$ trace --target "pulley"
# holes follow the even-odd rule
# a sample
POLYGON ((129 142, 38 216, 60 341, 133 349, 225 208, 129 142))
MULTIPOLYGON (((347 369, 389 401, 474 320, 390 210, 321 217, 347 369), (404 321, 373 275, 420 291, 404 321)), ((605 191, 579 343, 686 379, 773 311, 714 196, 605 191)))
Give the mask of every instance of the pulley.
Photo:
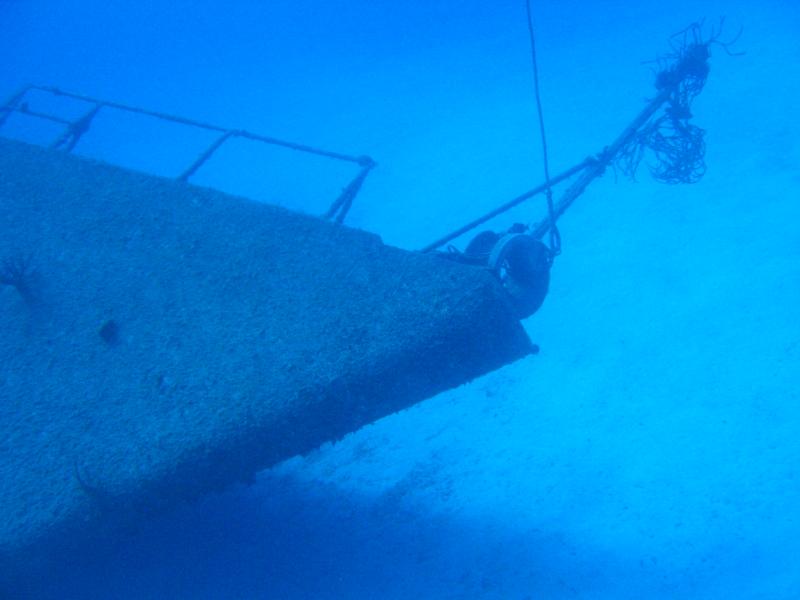
POLYGON ((518 318, 523 319, 532 315, 540 308, 548 292, 552 254, 549 248, 540 240, 525 232, 524 226, 516 225, 506 233, 500 234, 490 231, 485 231, 477 235, 469 244, 459 259, 470 264, 479 264, 488 267, 497 277, 510 298, 518 318))

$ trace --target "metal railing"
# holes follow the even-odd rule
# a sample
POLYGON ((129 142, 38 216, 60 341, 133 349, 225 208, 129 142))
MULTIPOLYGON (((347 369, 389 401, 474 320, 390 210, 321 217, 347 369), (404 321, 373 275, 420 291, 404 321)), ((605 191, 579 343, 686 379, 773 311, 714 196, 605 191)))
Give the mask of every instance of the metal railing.
POLYGON ((55 87, 26 85, 7 100, 0 108, 0 129, 13 113, 49 121, 64 126, 64 130, 49 144, 50 148, 71 152, 90 128, 93 121, 101 110, 108 108, 141 115, 219 133, 218 137, 190 164, 175 178, 180 181, 188 181, 214 154, 230 138, 241 138, 335 160, 358 164, 360 170, 322 216, 338 223, 342 223, 367 176, 377 164, 368 156, 355 156, 326 150, 255 133, 241 129, 232 129, 196 120, 65 91, 55 87), (59 116, 34 110, 29 107, 26 97, 32 90, 87 103, 92 106, 74 121, 59 116))

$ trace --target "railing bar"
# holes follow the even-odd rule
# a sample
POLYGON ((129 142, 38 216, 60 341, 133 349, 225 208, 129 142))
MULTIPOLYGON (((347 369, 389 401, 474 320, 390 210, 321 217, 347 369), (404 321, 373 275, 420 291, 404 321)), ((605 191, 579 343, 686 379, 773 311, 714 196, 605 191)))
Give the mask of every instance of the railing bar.
POLYGON ((360 164, 364 164, 364 157, 358 157, 322 150, 305 145, 281 140, 243 130, 235 131, 236 136, 279 146, 299 151, 318 155, 349 162, 360 164))
MULTIPOLYGON (((244 130, 235 130, 236 136, 254 140, 295 150, 359 164, 364 164, 364 158, 327 151, 309 146, 286 141, 258 134, 244 130)), ((203 129, 224 133, 231 130, 220 126, 161 112, 144 109, 114 102, 102 102, 107 107, 157 118, 203 129)), ((31 88, 61 96, 92 103, 100 103, 101 101, 89 96, 62 91, 59 88, 33 85, 31 88)))
POLYGON ((104 101, 85 95, 64 91, 55 87, 41 86, 33 85, 31 89, 35 89, 56 95, 96 104, 102 103, 107 107, 154 117, 178 123, 221 132, 226 132, 225 128, 213 125, 199 121, 174 115, 127 105, 115 102, 104 101))
MULTIPOLYGON (((11 113, 15 112, 20 114, 38 118, 66 125, 71 124, 71 121, 57 116, 32 110, 25 108, 4 106, 6 107, 0 107, 0 112, 7 112, 11 113)), ((0 119, 0 126, 1 126, 7 117, 0 119)))

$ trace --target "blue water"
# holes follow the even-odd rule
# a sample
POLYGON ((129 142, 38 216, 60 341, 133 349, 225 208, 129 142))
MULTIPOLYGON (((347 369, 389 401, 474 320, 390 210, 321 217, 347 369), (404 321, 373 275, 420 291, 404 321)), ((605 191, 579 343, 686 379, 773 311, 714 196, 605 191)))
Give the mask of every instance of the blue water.
MULTIPOLYGON (((707 175, 694 186, 661 186, 642 172, 635 183, 611 173, 592 185, 561 221, 563 244, 546 305, 524 325, 543 352, 262 473, 253 486, 236 488, 159 518, 102 553, 75 562, 39 592, 47 598, 532 598, 755 598, 789 600, 800 597, 800 242, 800 126, 796 106, 800 91, 800 7, 787 0, 593 2, 534 2, 542 93, 553 171, 563 169, 606 146, 652 95, 652 72, 643 62, 665 52, 669 35, 698 19, 726 15, 730 34, 745 26, 734 58, 714 46, 708 85, 693 107, 695 122, 707 130, 707 175)), ((352 154, 369 154, 378 162, 349 217, 349 224, 379 233, 388 244, 413 250, 542 180, 524 2, 428 1, 125 2, 120 0, 60 2, 0 0, 0 97, 31 81, 352 154)), ((355 175, 352 168, 232 143, 198 175, 196 182, 316 213, 355 175)), ((99 120, 75 151, 150 172, 173 176, 186 166, 210 139, 190 130, 111 116, 99 120)), ((542 201, 534 201, 493 226, 542 217, 542 201)), ((47 140, 54 132, 16 121, 4 133, 47 140)))

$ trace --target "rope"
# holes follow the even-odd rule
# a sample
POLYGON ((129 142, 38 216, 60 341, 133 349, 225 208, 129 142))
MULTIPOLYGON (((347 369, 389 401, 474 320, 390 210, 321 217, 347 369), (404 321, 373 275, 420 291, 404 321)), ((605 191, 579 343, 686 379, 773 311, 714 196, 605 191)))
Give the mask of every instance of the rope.
MULTIPOLYGON (((554 210, 555 218, 559 218, 583 192, 593 180, 601 176, 628 143, 635 138, 638 132, 669 98, 671 92, 667 89, 650 101, 646 106, 614 141, 596 156, 580 176, 564 193, 554 210)), ((550 226, 552 216, 543 220, 537 225, 531 228, 531 235, 535 237, 542 237, 550 226)))
POLYGON ((591 182, 602 175, 609 165, 615 164, 632 173, 641 158, 645 141, 651 148, 662 163, 654 173, 657 179, 671 183, 693 183, 704 173, 702 130, 686 124, 691 115, 687 105, 701 91, 708 72, 709 44, 719 44, 731 55, 730 47, 738 37, 729 42, 720 42, 721 31, 714 31, 709 39, 703 40, 699 33, 700 24, 693 24, 687 31, 695 37, 676 49, 675 53, 666 57, 672 61, 659 73, 656 84, 658 92, 613 142, 597 154, 551 179, 549 175, 546 143, 538 89, 538 76, 530 4, 527 0, 529 26, 539 122, 544 153, 545 183, 508 202, 426 246, 420 251, 429 253, 539 193, 548 192, 548 216, 541 221, 526 228, 532 237, 539 239, 551 232, 551 249, 558 250, 561 242, 554 224, 583 192, 591 182), (565 192, 556 205, 552 201, 552 187, 579 173, 579 177, 565 192), (665 111, 669 122, 654 117, 667 102, 671 103, 665 111))
POLYGON ((561 238, 556 223, 556 217, 549 171, 549 162, 542 105, 540 95, 538 68, 532 12, 530 0, 526 0, 527 23, 530 43, 534 83, 534 89, 543 154, 543 163, 545 179, 547 207, 550 224, 549 230, 550 242, 550 249, 553 257, 561 253, 561 238))

